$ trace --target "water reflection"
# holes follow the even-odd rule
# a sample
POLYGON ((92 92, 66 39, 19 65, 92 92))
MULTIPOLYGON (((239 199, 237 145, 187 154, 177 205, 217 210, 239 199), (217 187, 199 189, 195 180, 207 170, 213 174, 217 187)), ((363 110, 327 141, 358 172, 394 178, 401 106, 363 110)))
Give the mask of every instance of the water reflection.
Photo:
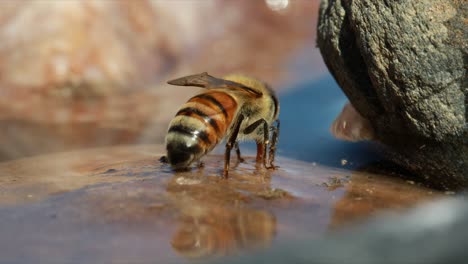
MULTIPOLYGON (((283 199, 285 194, 277 191, 271 184, 271 172, 251 165, 233 166, 233 170, 239 170, 243 173, 234 172, 228 182, 220 177, 222 159, 215 159, 207 158, 204 168, 196 168, 188 172, 176 173, 168 183, 166 189, 180 212, 177 222, 177 230, 173 236, 171 242, 172 247, 183 256, 190 258, 198 258, 218 256, 222 256, 243 250, 269 247, 276 233, 276 217, 270 212, 263 209, 256 209, 251 207, 252 202, 259 199, 283 199)), ((253 162, 249 158, 249 163, 253 162)))
POLYGON ((186 257, 191 258, 197 258, 228 255, 243 249, 251 249, 268 247, 271 243, 274 237, 276 229, 276 223, 274 215, 266 211, 236 208, 232 209, 218 206, 209 207, 201 206, 191 206, 183 211, 181 216, 178 221, 178 227, 176 232, 172 238, 171 245, 177 252, 186 257))
MULTIPOLYGON (((354 171, 341 185, 344 189, 344 194, 333 206, 332 216, 328 227, 333 230, 347 226, 355 222, 368 218, 368 216, 376 214, 391 208, 393 212, 409 208, 428 200, 440 197, 441 193, 421 186, 420 183, 409 180, 405 180, 397 175, 392 175, 392 177, 360 171, 354 171)), ((386 172, 381 170, 381 174, 386 172)))

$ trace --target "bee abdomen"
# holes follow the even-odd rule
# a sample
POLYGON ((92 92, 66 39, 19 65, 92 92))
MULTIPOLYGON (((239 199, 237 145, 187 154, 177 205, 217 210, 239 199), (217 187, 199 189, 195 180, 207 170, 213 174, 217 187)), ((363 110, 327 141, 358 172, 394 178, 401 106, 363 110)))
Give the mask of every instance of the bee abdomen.
POLYGON ((205 123, 213 128, 217 135, 221 134, 221 131, 219 126, 215 119, 210 116, 203 111, 197 108, 193 107, 185 107, 178 111, 179 112, 175 115, 177 116, 181 115, 196 118, 200 120, 205 122, 205 123))
POLYGON ((205 144, 206 145, 211 145, 211 141, 208 134, 205 131, 201 130, 192 129, 192 128, 182 125, 175 125, 170 127, 168 133, 177 133, 180 135, 184 135, 189 137, 201 139, 205 144))
POLYGON ((237 110, 237 103, 233 97, 226 93, 217 91, 215 92, 205 93, 195 96, 183 105, 171 122, 166 139, 166 145, 169 163, 177 169, 187 167, 215 147, 224 137, 237 110))
MULTIPOLYGON (((199 94, 190 99, 187 105, 191 104, 196 108, 203 111, 204 115, 205 114, 216 124, 218 135, 221 139, 224 136, 232 121, 237 110, 237 102, 232 96, 225 92, 221 91, 211 91, 213 92, 199 94)), ((214 130, 216 128, 213 126, 214 130)))

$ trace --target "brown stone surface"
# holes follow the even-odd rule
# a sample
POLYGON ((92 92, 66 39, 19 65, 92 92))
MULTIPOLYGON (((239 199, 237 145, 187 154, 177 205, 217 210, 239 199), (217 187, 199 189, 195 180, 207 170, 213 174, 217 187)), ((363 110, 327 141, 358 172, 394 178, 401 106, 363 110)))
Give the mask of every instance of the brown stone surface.
POLYGON ((35 157, 0 163, 0 244, 2 260, 16 262, 31 262, 38 258, 44 261, 63 261, 73 259, 78 262, 108 262, 118 260, 122 262, 145 262, 157 260, 161 263, 178 262, 188 258, 229 255, 239 251, 267 247, 276 241, 287 241, 295 239, 321 237, 329 230, 391 208, 402 209, 440 196, 440 194, 410 182, 375 174, 334 169, 281 158, 277 162, 280 168, 274 171, 254 167, 254 157, 247 157, 247 163, 233 167, 228 180, 221 178, 223 157, 210 154, 205 160, 205 167, 181 173, 174 173, 168 166, 157 161, 162 152, 162 146, 127 146, 69 152, 35 157))

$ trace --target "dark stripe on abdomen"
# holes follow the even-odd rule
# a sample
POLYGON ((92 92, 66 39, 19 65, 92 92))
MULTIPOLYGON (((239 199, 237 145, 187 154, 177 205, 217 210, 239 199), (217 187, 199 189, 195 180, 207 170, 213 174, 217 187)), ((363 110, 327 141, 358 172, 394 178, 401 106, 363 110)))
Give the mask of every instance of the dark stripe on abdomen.
POLYGON ((190 116, 196 115, 202 118, 205 122, 210 124, 216 132, 218 134, 220 134, 220 129, 218 125, 215 120, 199 109, 191 107, 187 107, 182 109, 177 112, 176 116, 181 115, 188 116, 192 117, 190 116))
POLYGON ((194 96, 193 98, 197 98, 204 99, 216 105, 223 114, 226 119, 227 116, 227 112, 223 105, 215 98, 209 94, 205 93, 194 96))
POLYGON ((194 136, 201 139, 206 145, 211 145, 211 141, 210 141, 207 133, 203 131, 195 130, 189 127, 181 125, 175 125, 170 127, 168 133, 172 133, 171 132, 183 134, 183 135, 194 136))

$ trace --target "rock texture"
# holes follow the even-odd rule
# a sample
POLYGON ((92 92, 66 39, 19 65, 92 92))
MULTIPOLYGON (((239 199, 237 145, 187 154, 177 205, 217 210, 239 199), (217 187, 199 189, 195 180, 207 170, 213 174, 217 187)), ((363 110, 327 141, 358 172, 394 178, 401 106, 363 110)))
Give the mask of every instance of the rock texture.
POLYGON ((390 158, 440 187, 447 188, 468 186, 468 146, 466 65, 468 48, 466 40, 466 18, 468 6, 464 1, 453 0, 401 1, 357 0, 353 1, 331 0, 323 0, 321 4, 318 27, 318 45, 329 69, 358 112, 370 121, 378 141, 382 142, 393 150, 390 158))

